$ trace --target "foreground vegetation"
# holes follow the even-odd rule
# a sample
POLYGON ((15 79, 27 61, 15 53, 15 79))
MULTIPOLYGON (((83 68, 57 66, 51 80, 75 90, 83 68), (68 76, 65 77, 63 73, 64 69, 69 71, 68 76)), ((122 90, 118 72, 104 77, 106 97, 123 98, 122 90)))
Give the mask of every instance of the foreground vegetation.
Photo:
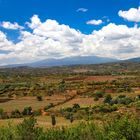
POLYGON ((94 65, 70 66, 47 68, 31 68, 27 67, 11 68, 1 68, 0 71, 0 140, 140 140, 140 122, 138 118, 140 117, 140 63, 131 63, 127 62, 125 63, 114 63, 94 65))
POLYGON ((113 119, 115 120, 110 120, 106 122, 103 122, 99 124, 98 125, 92 122, 84 122, 73 126, 67 127, 55 127, 47 129, 44 130, 44 129, 37 126, 37 124, 36 120, 32 117, 28 119, 24 119, 24 121, 18 125, 17 126, 13 126, 9 124, 9 126, 1 127, 0 130, 0 139, 3 140, 52 140, 139 140, 140 138, 140 120, 136 118, 128 116, 122 116, 124 117, 113 119))

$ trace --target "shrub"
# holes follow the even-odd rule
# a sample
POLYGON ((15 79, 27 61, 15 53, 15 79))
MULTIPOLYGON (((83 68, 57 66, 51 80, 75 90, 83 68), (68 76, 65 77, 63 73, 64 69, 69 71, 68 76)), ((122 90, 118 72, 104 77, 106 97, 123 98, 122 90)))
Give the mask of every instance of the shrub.
POLYGON ((43 100, 41 95, 39 95, 36 97, 38 101, 42 101, 43 100))
POLYGON ((118 98, 125 98, 127 96, 125 95, 119 95, 118 98))
POLYGON ((32 115, 32 107, 25 107, 22 113, 24 115, 32 115))
POLYGON ((110 102, 110 105, 118 104, 118 101, 116 97, 114 100, 113 98, 110 102))
POLYGON ((71 114, 73 114, 69 112, 65 112, 64 115, 65 118, 69 120, 71 119, 71 114))
POLYGON ((104 105, 99 105, 93 108, 95 111, 96 112, 101 112, 105 113, 112 112, 117 110, 117 106, 114 105, 112 106, 108 104, 102 104, 104 105))
POLYGON ((73 112, 75 112, 80 109, 80 105, 78 104, 74 104, 72 110, 73 108, 73 112))
POLYGON ((139 101, 140 99, 140 95, 137 95, 135 98, 136 101, 139 101))
POLYGON ((139 120, 135 118, 130 118, 127 116, 123 117, 119 119, 116 119, 112 121, 107 123, 104 127, 104 137, 105 135, 104 139, 111 140, 136 140, 140 139, 140 120, 139 120))
POLYGON ((4 111, 1 107, 0 110, 0 120, 2 118, 4 111))
POLYGON ((5 113, 4 110, 0 108, 0 119, 8 119, 9 117, 6 111, 5 113))
POLYGON ((41 115, 41 109, 37 109, 39 110, 35 110, 33 113, 34 116, 38 116, 41 115))
POLYGON ((135 102, 134 106, 137 112, 140 111, 140 101, 136 102, 135 102))
POLYGON ((64 80, 62 80, 59 84, 59 91, 61 92, 65 92, 66 88, 66 84, 64 80))
POLYGON ((105 92, 101 91, 97 91, 97 93, 96 91, 94 96, 100 98, 102 98, 104 96, 105 92))
POLYGON ((110 104, 112 100, 112 98, 110 94, 109 94, 105 96, 104 103, 109 103, 110 104))
POLYGON ((117 100, 119 104, 122 104, 127 105, 133 102, 134 101, 130 98, 126 97, 127 98, 118 98, 117 100))
POLYGON ((22 115, 18 109, 15 110, 11 112, 11 116, 9 117, 14 118, 18 118, 22 117, 22 115))
POLYGON ((116 104, 121 104, 128 105, 134 101, 131 99, 131 98, 123 96, 119 96, 119 97, 112 99, 112 101, 110 103, 111 105, 116 104))
POLYGON ((67 112, 73 112, 73 108, 72 107, 68 107, 64 110, 67 112))
POLYGON ((98 95, 97 97, 96 95, 94 98, 94 101, 98 101, 99 99, 98 95))
POLYGON ((17 128, 18 138, 22 140, 32 140, 36 139, 36 136, 39 129, 34 126, 38 123, 37 122, 36 119, 33 117, 28 118, 30 119, 24 119, 22 123, 17 126, 17 128))
POLYGON ((11 124, 7 124, 9 125, 7 126, 0 127, 0 140, 15 140, 15 130, 16 132, 15 128, 15 126, 14 128, 11 124))

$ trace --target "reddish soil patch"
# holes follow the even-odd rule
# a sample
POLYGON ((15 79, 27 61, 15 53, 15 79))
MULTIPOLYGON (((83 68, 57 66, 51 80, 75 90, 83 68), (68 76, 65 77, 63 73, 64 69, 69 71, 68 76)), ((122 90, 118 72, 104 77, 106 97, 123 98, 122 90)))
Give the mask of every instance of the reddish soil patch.
POLYGON ((68 81, 81 81, 85 79, 85 77, 72 77, 70 78, 66 78, 63 80, 68 81))
POLYGON ((90 76, 86 78, 85 77, 85 81, 94 81, 98 82, 111 81, 115 80, 121 77, 117 76, 90 76))

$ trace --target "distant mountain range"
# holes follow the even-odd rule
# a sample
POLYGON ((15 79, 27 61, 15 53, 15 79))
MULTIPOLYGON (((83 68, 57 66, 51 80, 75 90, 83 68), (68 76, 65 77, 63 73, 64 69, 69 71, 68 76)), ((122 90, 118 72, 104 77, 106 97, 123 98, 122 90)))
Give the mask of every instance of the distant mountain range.
POLYGON ((140 58, 134 58, 126 60, 122 60, 122 61, 115 59, 108 58, 104 57, 92 56, 80 56, 78 57, 70 57, 59 59, 48 59, 32 63, 20 64, 16 64, 4 66, 2 67, 20 67, 24 66, 29 67, 46 67, 61 66, 77 65, 93 64, 100 64, 104 63, 117 62, 140 62, 140 58))
POLYGON ((134 58, 126 60, 126 61, 135 62, 140 62, 140 57, 136 58, 134 58))
POLYGON ((84 56, 80 57, 69 57, 61 59, 50 59, 39 61, 40 62, 31 63, 30 66, 35 67, 41 67, 50 66, 48 67, 55 66, 60 66, 71 65, 86 64, 97 64, 102 63, 113 62, 117 61, 117 60, 109 58, 100 57, 94 56, 84 56))
POLYGON ((75 65, 84 64, 98 64, 102 63, 115 62, 119 60, 104 57, 92 56, 80 56, 78 57, 70 57, 59 59, 48 59, 40 61, 35 62, 33 63, 19 64, 15 64, 4 66, 2 67, 18 67, 22 66, 35 67, 46 67, 61 66, 75 65))

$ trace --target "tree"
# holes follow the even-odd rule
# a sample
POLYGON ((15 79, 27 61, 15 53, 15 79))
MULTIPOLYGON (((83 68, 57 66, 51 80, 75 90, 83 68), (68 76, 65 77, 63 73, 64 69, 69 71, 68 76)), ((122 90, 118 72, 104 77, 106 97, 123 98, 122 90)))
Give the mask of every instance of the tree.
POLYGON ((74 112, 76 112, 80 109, 80 105, 78 104, 74 104, 72 108, 73 113, 74 112))
POLYGON ((24 115, 31 115, 32 113, 32 107, 25 107, 22 113, 24 115))
POLYGON ((112 100, 112 98, 110 94, 109 94, 105 96, 104 103, 109 103, 110 104, 112 100))
POLYGON ((56 121, 55 114, 52 114, 51 116, 52 122, 52 126, 55 126, 56 125, 56 121))
POLYGON ((73 109, 77 109, 76 110, 80 109, 80 105, 76 103, 74 104, 73 105, 73 109))
POLYGON ((59 88, 60 92, 65 92, 66 88, 65 81, 63 79, 59 84, 59 88))

